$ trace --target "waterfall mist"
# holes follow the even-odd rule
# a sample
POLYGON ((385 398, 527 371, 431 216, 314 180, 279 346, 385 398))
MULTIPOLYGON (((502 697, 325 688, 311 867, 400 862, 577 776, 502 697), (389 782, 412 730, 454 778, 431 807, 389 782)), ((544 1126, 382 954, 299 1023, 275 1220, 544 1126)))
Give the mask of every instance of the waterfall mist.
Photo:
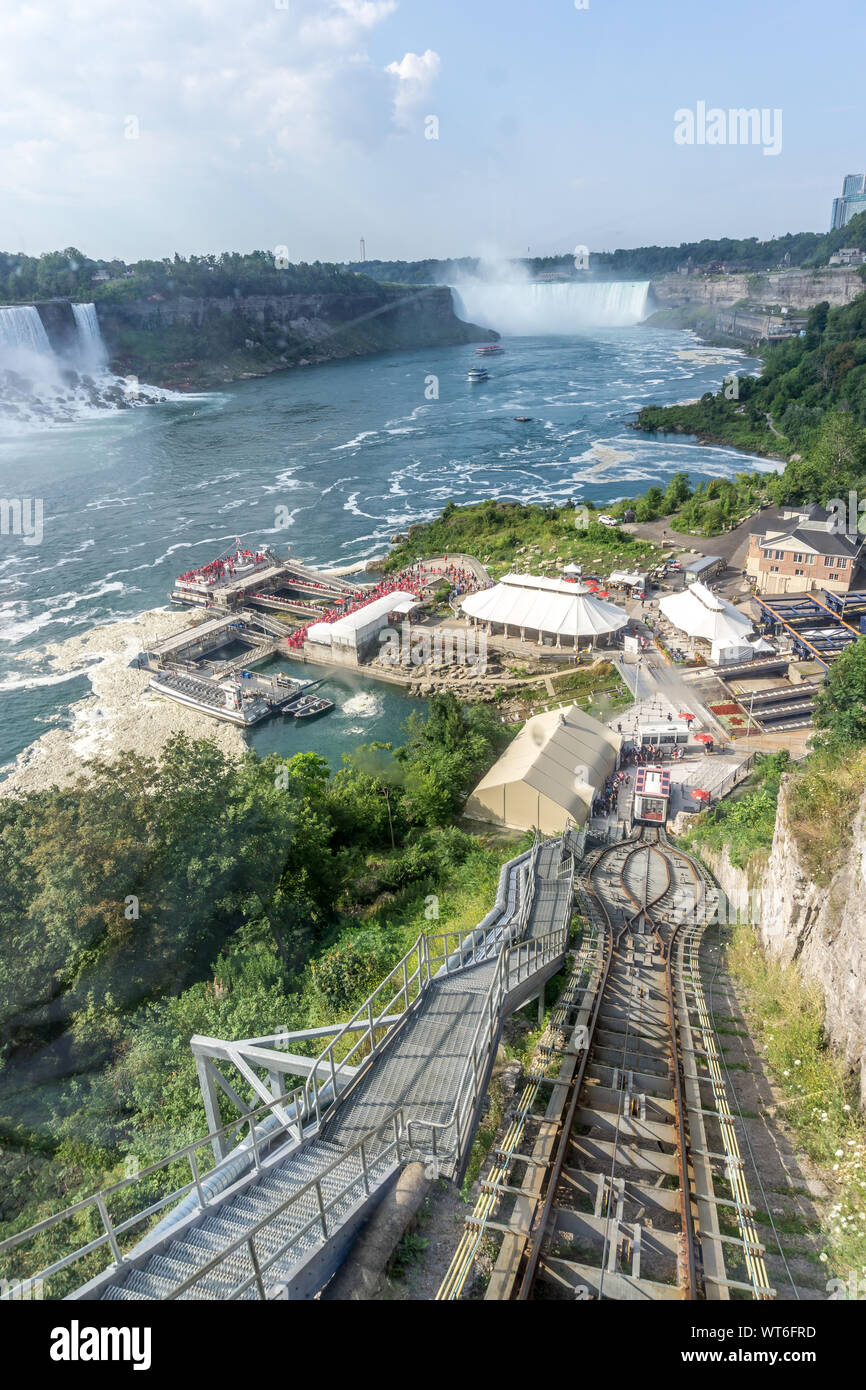
POLYGON ((54 300, 37 307, 30 305, 0 307, 0 423, 6 430, 84 418, 96 411, 115 410, 166 398, 158 390, 119 378, 108 370, 108 355, 94 305, 54 300))
POLYGON ((647 316, 650 281, 544 283, 479 279, 463 282, 451 288, 455 311, 460 318, 513 336, 569 335, 597 328, 634 326, 647 316))

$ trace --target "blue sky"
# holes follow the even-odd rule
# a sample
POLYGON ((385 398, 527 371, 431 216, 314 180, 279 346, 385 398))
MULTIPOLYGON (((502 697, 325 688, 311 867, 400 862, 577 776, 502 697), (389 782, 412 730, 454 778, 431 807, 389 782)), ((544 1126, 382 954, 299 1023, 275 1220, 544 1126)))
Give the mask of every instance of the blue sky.
POLYGON ((767 237, 787 231, 825 229, 842 174, 866 169, 866 97, 862 75, 866 9, 846 0, 710 4, 595 0, 579 11, 572 0, 500 0, 154 0, 146 7, 118 5, 117 0, 71 0, 62 26, 51 8, 24 3, 0 17, 0 186, 4 191, 0 246, 35 252, 73 243, 92 255, 144 256, 286 245, 292 259, 352 259, 363 234, 369 257, 547 254, 583 243, 595 250, 730 235, 767 237), (759 145, 677 145, 673 113, 702 101, 709 107, 782 110, 782 151, 766 156, 759 145), (438 140, 424 138, 428 116, 438 119, 438 140))

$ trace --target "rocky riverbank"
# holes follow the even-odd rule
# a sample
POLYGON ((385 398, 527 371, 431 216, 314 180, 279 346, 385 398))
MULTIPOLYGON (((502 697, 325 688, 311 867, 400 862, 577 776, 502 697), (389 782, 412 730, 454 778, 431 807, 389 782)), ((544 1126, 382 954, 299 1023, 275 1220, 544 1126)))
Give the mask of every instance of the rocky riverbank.
POLYGON ((169 736, 180 731, 192 738, 212 737, 229 756, 241 757, 247 747, 242 730, 220 721, 207 719, 195 711, 161 697, 148 690, 149 673, 129 665, 143 648, 183 627, 184 616, 166 608, 143 612, 136 617, 100 627, 66 641, 44 647, 42 654, 48 671, 59 675, 74 672, 88 675, 92 693, 70 705, 68 726, 51 729, 27 747, 12 764, 0 769, 0 796, 71 784, 81 774, 88 758, 111 758, 126 750, 144 757, 157 757, 169 736))

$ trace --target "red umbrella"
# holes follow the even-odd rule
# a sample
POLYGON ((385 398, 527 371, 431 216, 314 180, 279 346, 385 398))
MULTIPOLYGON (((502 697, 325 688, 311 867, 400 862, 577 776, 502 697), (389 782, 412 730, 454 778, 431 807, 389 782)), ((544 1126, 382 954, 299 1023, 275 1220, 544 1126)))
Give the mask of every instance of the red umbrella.
POLYGON ((698 788, 691 791, 690 796, 697 801, 701 802, 710 800, 711 796, 709 792, 703 789, 698 788))
POLYGON ((709 744, 713 742, 713 738, 712 735, 705 733, 699 733, 695 735, 696 741, 700 741, 709 744))
POLYGON ((598 596, 604 598, 610 597, 609 591, 598 590, 598 596))
POLYGON ((693 713, 689 712, 680 712, 678 717, 689 722, 693 721, 696 717, 693 713))

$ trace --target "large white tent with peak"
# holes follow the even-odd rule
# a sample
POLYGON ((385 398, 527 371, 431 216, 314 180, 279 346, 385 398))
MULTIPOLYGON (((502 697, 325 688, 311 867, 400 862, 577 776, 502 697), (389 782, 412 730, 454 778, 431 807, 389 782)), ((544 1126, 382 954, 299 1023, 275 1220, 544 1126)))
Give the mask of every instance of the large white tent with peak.
POLYGON ((684 591, 662 598, 659 603, 660 611, 678 628, 694 638, 701 638, 716 647, 729 642, 742 642, 753 630, 752 620, 732 604, 713 593, 702 583, 696 582, 684 591))
POLYGON ((583 584, 539 576, 508 574, 492 587, 467 596, 461 604, 464 613, 476 622, 502 627, 505 635, 525 637, 528 631, 531 641, 553 635, 558 646, 564 636, 576 646, 580 640, 596 640, 622 628, 630 620, 624 610, 596 596, 583 584))

